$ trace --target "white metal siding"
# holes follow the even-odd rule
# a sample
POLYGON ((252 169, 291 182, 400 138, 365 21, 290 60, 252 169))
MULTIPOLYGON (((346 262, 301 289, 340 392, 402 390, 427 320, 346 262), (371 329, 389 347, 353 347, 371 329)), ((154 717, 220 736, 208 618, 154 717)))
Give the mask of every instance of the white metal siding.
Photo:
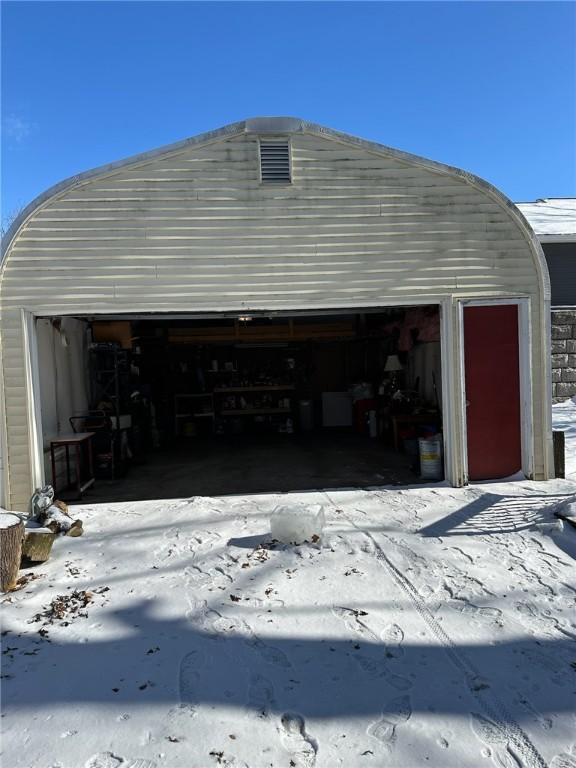
MULTIPOLYGON (((8 253, 1 285, 3 359, 11 493, 20 503, 29 492, 24 369, 19 311, 23 306, 36 314, 269 309, 376 306, 392 302, 428 302, 447 297, 529 295, 535 320, 540 312, 541 285, 527 237, 500 202, 462 177, 316 134, 296 133, 291 136, 292 184, 280 186, 260 184, 258 137, 247 133, 185 148, 78 183, 43 204, 20 230, 8 253)), ((539 338, 536 333, 534 353, 537 360, 539 338)), ((542 470, 541 451, 536 465, 542 470)))

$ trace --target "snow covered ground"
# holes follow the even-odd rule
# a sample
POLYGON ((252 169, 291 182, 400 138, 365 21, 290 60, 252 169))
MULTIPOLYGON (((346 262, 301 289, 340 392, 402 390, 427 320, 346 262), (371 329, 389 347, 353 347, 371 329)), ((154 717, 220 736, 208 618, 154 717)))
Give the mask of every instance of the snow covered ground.
POLYGON ((209 768, 219 766, 259 768, 389 766, 572 768, 576 765, 576 529, 555 522, 553 508, 576 492, 575 482, 558 480, 547 483, 513 482, 456 488, 439 486, 142 502, 76 507, 87 532, 81 539, 58 538, 49 562, 33 570, 37 578, 3 599, 3 766, 9 768, 209 768), (278 546, 270 541, 269 517, 276 504, 290 500, 324 505, 327 522, 321 545, 278 546))
POLYGON ((85 537, 57 539, 50 562, 25 572, 22 588, 3 598, 3 765, 7 768, 269 768, 321 768, 369 766, 460 768, 495 765, 501 768, 576 768, 576 530, 555 520, 554 508, 576 494, 576 402, 554 406, 554 428, 566 430, 568 480, 545 483, 512 482, 453 489, 443 485, 126 503, 74 507, 85 522, 85 537), (324 506, 327 523, 321 542, 293 547, 272 542, 269 517, 278 504, 293 503, 324 506))
POLYGON ((565 432, 566 471, 566 478, 576 479, 576 397, 575 397, 553 406, 553 428, 556 430, 561 430, 565 432))

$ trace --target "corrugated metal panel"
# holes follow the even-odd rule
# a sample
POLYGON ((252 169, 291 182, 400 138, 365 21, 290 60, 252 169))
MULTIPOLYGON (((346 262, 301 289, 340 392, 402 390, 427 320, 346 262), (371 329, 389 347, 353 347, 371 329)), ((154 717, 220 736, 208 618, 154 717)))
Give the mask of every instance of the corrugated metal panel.
POLYGON ((11 493, 21 501, 30 490, 20 484, 26 476, 25 387, 19 309, 24 306, 37 313, 65 313, 281 309, 380 305, 401 300, 425 302, 451 295, 466 297, 517 294, 539 296, 538 277, 527 241, 505 208, 491 196, 459 176, 330 138, 303 132, 290 136, 292 184, 268 185, 260 182, 259 136, 247 133, 185 148, 78 183, 40 206, 20 232, 9 252, 2 283, 3 368, 8 411, 9 450, 15 458, 11 493))

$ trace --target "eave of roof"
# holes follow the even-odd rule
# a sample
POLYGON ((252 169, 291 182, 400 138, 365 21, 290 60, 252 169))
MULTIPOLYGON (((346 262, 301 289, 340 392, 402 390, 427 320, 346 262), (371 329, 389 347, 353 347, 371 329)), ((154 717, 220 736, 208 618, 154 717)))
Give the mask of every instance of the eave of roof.
POLYGON ((516 204, 534 230, 541 242, 574 242, 576 238, 576 198, 552 198, 542 199, 530 202, 520 202, 516 204))

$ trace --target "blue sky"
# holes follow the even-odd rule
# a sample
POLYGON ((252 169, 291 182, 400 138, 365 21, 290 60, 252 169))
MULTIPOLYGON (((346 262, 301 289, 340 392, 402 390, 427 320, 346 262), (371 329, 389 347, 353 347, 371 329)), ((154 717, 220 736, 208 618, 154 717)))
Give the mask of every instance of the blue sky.
POLYGON ((248 117, 259 115, 293 115, 469 170, 491 181, 515 201, 576 194, 576 4, 571 2, 318 2, 209 2, 12 2, 2 2, 2 39, 3 216, 23 206, 47 187, 75 173, 248 117))

